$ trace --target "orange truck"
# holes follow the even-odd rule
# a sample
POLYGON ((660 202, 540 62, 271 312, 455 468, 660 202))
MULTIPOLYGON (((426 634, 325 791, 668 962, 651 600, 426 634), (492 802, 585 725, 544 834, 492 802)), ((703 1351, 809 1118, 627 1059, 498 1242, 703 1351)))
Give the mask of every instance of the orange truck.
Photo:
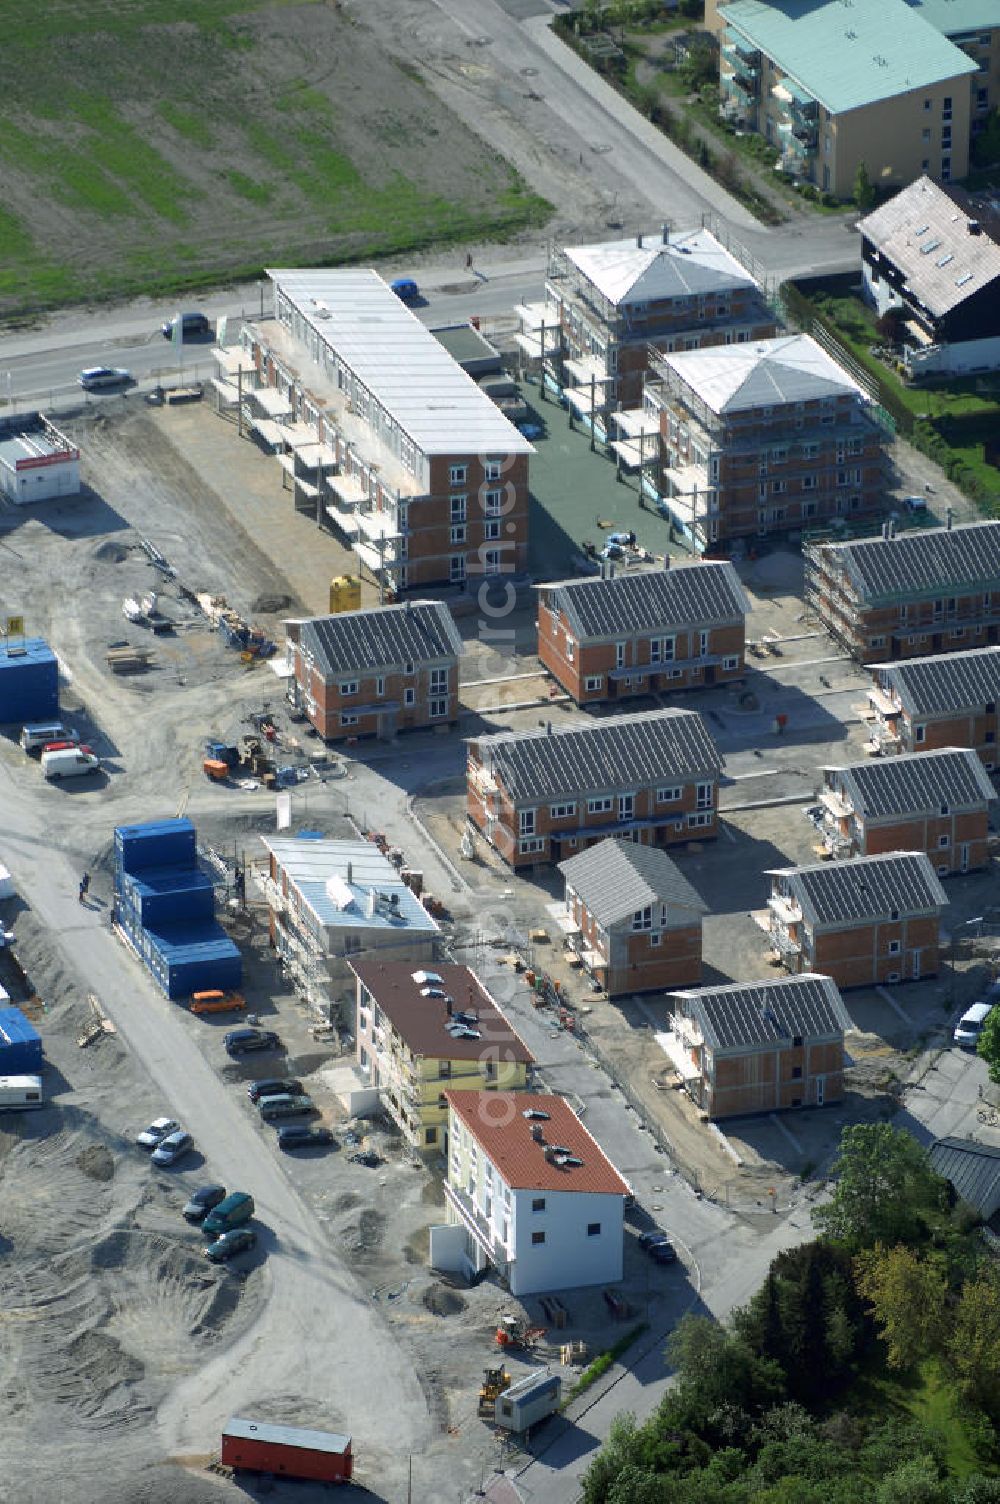
POLYGON ((215 990, 196 993, 192 996, 189 1008, 192 1013, 199 1014, 244 1010, 246 1005, 244 997, 240 993, 219 991, 215 990))

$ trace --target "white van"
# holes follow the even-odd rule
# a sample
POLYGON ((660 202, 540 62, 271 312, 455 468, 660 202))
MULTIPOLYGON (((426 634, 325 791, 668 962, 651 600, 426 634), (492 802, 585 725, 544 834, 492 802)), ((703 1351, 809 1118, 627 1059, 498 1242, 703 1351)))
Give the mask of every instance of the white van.
POLYGON ((963 1014, 954 1031, 953 1038, 954 1042, 964 1048, 975 1049, 986 1021, 992 1011, 994 1004, 989 1001, 981 1001, 974 1004, 963 1014))
POLYGON ((22 748, 26 753, 38 751, 48 743, 68 741, 79 744, 80 734, 58 721, 52 721, 45 723, 32 723, 23 725, 19 740, 22 748))
POLYGON ((44 1105, 41 1077, 35 1075, 0 1076, 0 1111, 9 1110, 24 1110, 40 1108, 44 1105))
POLYGON ((41 767, 44 778, 54 781, 68 777, 81 776, 100 768, 100 759, 95 753, 78 748, 66 748, 42 753, 41 758, 41 767))

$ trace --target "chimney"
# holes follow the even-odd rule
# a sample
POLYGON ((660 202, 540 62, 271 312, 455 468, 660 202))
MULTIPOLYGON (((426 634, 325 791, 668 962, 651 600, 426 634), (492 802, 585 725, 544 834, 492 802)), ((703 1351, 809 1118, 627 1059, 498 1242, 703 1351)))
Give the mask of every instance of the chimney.
POLYGON ((950 531, 953 527, 953 510, 951 506, 949 506, 946 511, 946 529, 950 531))
POLYGON ((353 865, 351 861, 348 860, 346 872, 346 880, 348 885, 351 885, 353 880, 353 865))
POLYGON ((974 219, 970 219, 967 226, 969 235, 978 236, 981 232, 981 227, 979 221, 974 219))
POLYGON ((615 575, 615 566, 613 561, 608 560, 607 579, 613 579, 615 575))
POLYGON ((373 887, 369 887, 367 895, 366 908, 366 916, 371 919, 375 916, 377 904, 376 891, 373 887))
POLYGON ((548 736, 552 736, 552 722, 548 721, 546 725, 546 733, 548 736))
POLYGON ((636 237, 636 247, 642 250, 643 246, 643 236, 641 232, 639 232, 636 237))
POLYGON ((452 1016, 453 1008, 452 1000, 449 995, 445 1000, 446 1004, 446 1013, 449 1018, 452 1016))
POLYGON ((884 522, 882 526, 882 540, 888 540, 890 536, 889 530, 890 526, 889 522, 884 522))
POLYGON ((537 1123, 531 1125, 531 1138, 537 1143, 544 1143, 544 1136, 542 1126, 537 1123))
POLYGON ((670 556, 667 551, 664 556, 664 569, 669 571, 670 567, 670 556))
POLYGON ((670 238, 670 227, 668 223, 664 222, 661 228, 661 239, 663 245, 668 245, 670 238))
POLYGON ((887 537, 892 540, 895 536, 895 523, 894 519, 890 518, 887 524, 888 530, 887 537))

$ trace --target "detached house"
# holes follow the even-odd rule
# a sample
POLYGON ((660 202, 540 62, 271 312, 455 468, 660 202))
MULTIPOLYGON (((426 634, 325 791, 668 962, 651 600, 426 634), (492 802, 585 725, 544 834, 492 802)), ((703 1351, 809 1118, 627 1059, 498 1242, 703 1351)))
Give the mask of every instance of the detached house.
POLYGON ((515 1296, 615 1283, 623 1277, 623 1205, 631 1190, 566 1101, 559 1096, 449 1092, 448 1175, 445 1186, 448 1226, 431 1229, 431 1264, 475 1275, 491 1264, 515 1296))
POLYGON ((667 845, 717 834, 717 797, 722 759, 700 716, 688 710, 666 709, 655 712, 620 716, 587 725, 485 736, 468 741, 467 810, 470 819, 512 868, 558 860, 610 835, 626 835, 646 845, 667 845))
POLYGON ((896 534, 890 521, 879 538, 841 543, 823 543, 805 548, 805 598, 829 632, 863 663, 962 650, 1000 642, 1000 521, 947 527, 896 534))
POLYGON ((792 1108, 828 1105, 843 1096, 844 1034, 851 1025, 835 982, 827 976, 808 974, 791 978, 728 985, 671 993, 675 1007, 672 1032, 663 1038, 665 1046, 694 1102, 712 1119, 792 1108))
POLYGON ((591 704, 663 691, 707 686, 735 678, 743 672, 745 660, 745 617, 752 607, 732 564, 704 562, 683 567, 603 578, 572 580, 538 586, 538 651, 541 662, 578 704, 591 704))
POLYGON ((331 742, 370 734, 389 739, 399 730, 456 723, 458 716, 458 662, 462 643, 448 607, 435 601, 415 602, 289 622, 287 649, 293 672, 293 703, 303 710, 319 734, 331 742))
POLYGON ((558 866, 565 881, 565 910, 559 921, 590 976, 610 997, 700 982, 702 971, 702 918, 708 908, 665 851, 628 840, 605 839, 558 866))
POLYGON ((1000 648, 984 648, 934 657, 916 658, 874 669, 874 684, 867 694, 875 717, 872 732, 873 743, 884 755, 935 750, 944 747, 969 747, 977 752, 986 769, 993 772, 997 760, 998 706, 1000 699, 1000 648))
POLYGON ((768 904, 771 940, 785 968, 793 973, 823 972, 843 988, 916 980, 938 973, 940 916, 948 900, 928 857, 922 853, 893 853, 838 862, 795 867, 770 871, 772 886, 768 904))
POLYGON ((868 856, 894 851, 927 853, 939 877, 983 868, 988 860, 989 805, 996 795, 978 756, 971 750, 947 749, 923 754, 905 754, 892 758, 823 769, 825 786, 818 798, 824 815, 821 831, 826 849, 835 857, 868 856))
POLYGON ((445 1092, 514 1091, 525 1089, 534 1058, 478 977, 466 966, 439 962, 428 968, 413 968, 410 964, 360 958, 351 963, 357 982, 356 1058, 359 1069, 370 1085, 378 1087, 384 1107, 414 1150, 435 1155, 444 1149, 448 1110, 445 1092))

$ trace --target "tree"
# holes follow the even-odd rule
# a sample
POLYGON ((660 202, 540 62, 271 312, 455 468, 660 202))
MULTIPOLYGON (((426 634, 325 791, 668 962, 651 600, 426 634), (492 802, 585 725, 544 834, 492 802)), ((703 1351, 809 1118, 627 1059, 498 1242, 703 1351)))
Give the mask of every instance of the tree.
POLYGON ((923 1455, 903 1461, 880 1481, 874 1494, 875 1504, 947 1504, 950 1492, 947 1484, 942 1481, 937 1464, 930 1456, 923 1455))
MULTIPOLYGON (((763 1411, 783 1397, 783 1381, 779 1365, 765 1357, 759 1357, 737 1336, 732 1335, 709 1318, 686 1315, 677 1325, 668 1340, 667 1359, 677 1370, 681 1390, 695 1397, 703 1412, 720 1411, 728 1407, 746 1411, 763 1411)), ((720 1429, 731 1431, 731 1424, 724 1420, 720 1429)))
POLYGON ((1000 1350, 1000 1273, 995 1268, 983 1266, 975 1276, 965 1281, 953 1319, 949 1347, 951 1361, 965 1391, 994 1418, 1000 1418, 1000 1378, 997 1355, 1000 1350))
POLYGON ((851 1125, 843 1131, 838 1156, 831 1169, 836 1181, 830 1200, 813 1210, 813 1220, 823 1234, 856 1250, 880 1241, 887 1245, 916 1242, 923 1233, 927 1215, 946 1206, 947 1184, 931 1170, 927 1153, 908 1132, 883 1123, 851 1125))
POLYGON ((869 174, 866 163, 862 160, 858 165, 855 176, 854 185, 854 200, 858 208, 863 212, 870 210, 875 203, 876 193, 869 174))
POLYGON ((982 129, 972 140, 970 155, 974 166, 981 167, 991 166, 1000 161, 1000 110, 994 109, 989 113, 982 129))
POLYGON ((889 1366, 896 1368, 911 1368, 923 1359, 939 1351, 944 1341, 946 1330, 947 1274, 937 1259, 920 1259, 912 1249, 901 1246, 888 1249, 877 1243, 874 1248, 859 1253, 855 1260, 855 1273, 858 1290, 871 1303, 880 1333, 886 1344, 889 1366))
POLYGON ((1000 1085, 1000 1006, 995 1006, 986 1018, 977 1043, 977 1052, 987 1063, 990 1080, 1000 1085))

